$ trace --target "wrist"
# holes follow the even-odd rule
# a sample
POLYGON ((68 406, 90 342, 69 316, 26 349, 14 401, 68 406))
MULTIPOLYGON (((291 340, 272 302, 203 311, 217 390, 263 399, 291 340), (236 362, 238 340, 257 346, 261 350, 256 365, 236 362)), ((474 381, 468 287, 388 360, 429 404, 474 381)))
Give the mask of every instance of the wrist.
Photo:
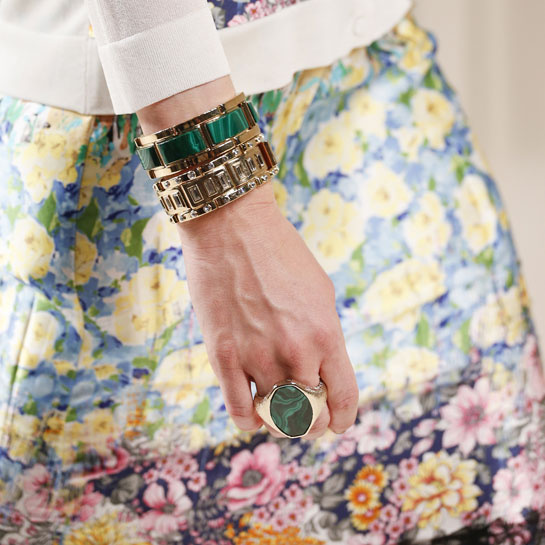
POLYGON ((138 118, 144 134, 152 133, 186 121, 229 100, 235 96, 236 92, 230 76, 226 75, 210 82, 188 89, 142 108, 136 112, 138 118))
POLYGON ((185 222, 176 223, 183 249, 209 249, 216 246, 229 244, 229 241, 240 234, 250 236, 259 230, 259 226, 268 224, 275 215, 280 213, 274 194, 272 180, 253 190, 239 199, 207 215, 185 222))

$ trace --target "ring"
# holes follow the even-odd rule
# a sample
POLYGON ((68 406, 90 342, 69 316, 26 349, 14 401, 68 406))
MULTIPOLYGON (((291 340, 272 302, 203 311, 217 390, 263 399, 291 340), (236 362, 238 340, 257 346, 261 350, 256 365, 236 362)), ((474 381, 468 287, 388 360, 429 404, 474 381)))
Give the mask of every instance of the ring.
POLYGON ((287 379, 274 385, 270 391, 264 396, 260 396, 256 393, 254 397, 254 405, 259 416, 274 429, 286 437, 292 438, 303 437, 308 433, 326 403, 327 393, 326 386, 321 379, 317 386, 311 387, 291 379, 287 379))

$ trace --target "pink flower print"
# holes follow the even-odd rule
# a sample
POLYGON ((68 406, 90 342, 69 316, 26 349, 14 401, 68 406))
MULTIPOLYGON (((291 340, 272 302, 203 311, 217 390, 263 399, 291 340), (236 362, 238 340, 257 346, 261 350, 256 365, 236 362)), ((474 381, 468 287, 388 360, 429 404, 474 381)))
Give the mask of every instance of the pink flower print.
POLYGON ((401 460, 400 465, 400 474, 405 477, 412 475, 417 470, 418 466, 418 459, 413 457, 411 458, 401 460))
POLYGON ((529 334, 523 350, 523 365, 526 370, 527 376, 527 394, 530 399, 540 401, 545 397, 545 377, 543 369, 543 365, 540 358, 537 342, 535 335, 529 334))
POLYGON ((283 487, 286 477, 286 472, 284 467, 280 465, 280 447, 273 443, 262 443, 252 452, 246 449, 239 452, 231 458, 231 470, 227 478, 227 486, 222 489, 228 501, 228 508, 232 511, 251 504, 262 505, 267 504, 271 499, 279 494, 283 487))
POLYGON ((294 484, 290 485, 285 491, 284 489, 284 496, 288 502, 290 501, 295 502, 302 498, 303 497, 303 493, 301 489, 298 485, 294 483, 294 484))
POLYGON ((188 458, 180 463, 181 476, 185 478, 190 478, 198 469, 198 464, 194 458, 188 458))
POLYGON ((84 493, 79 502, 79 508, 77 514, 79 520, 83 522, 87 521, 95 512, 95 507, 103 500, 103 495, 98 492, 93 491, 93 484, 87 484, 84 493))
POLYGON ((386 505, 381 511, 379 516, 380 520, 382 520, 386 522, 390 522, 397 519, 398 517, 398 511, 395 507, 391 505, 386 505))
POLYGON ((416 437, 428 437, 435 429, 437 422, 435 419, 424 419, 416 426, 413 432, 416 437))
POLYGON ((282 513, 276 515, 271 519, 273 530, 277 532, 281 532, 290 525, 288 518, 282 513))
POLYGON ((45 492, 50 488, 51 482, 51 478, 49 473, 43 464, 35 464, 31 469, 25 472, 22 478, 21 483, 23 491, 28 494, 45 492))
POLYGON ((199 492, 206 484, 206 472, 199 471, 190 478, 187 484, 187 487, 194 492, 199 492))
POLYGON ((21 486, 23 491, 23 495, 19 501, 19 509, 33 522, 44 522, 51 518, 54 511, 51 501, 51 476, 43 464, 35 464, 30 470, 26 471, 21 480, 21 486))
POLYGON ((531 500, 532 492, 529 479, 526 471, 513 472, 509 469, 501 469, 495 475, 493 481, 493 486, 496 492, 493 505, 493 518, 504 518, 507 523, 519 523, 523 522, 522 510, 529 506, 531 500))
POLYGON ((266 508, 267 507, 261 507, 253 511, 253 519, 258 522, 265 523, 269 521, 270 519, 270 514, 266 508))
POLYGON ((413 528, 416 524, 418 520, 418 514, 413 511, 408 511, 401 513, 399 519, 405 530, 406 531, 413 528))
POLYGON ((277 512, 283 509, 287 502, 286 499, 281 496, 279 496, 271 500, 271 501, 268 505, 269 510, 272 514, 273 513, 277 512))
POLYGON ((298 473, 298 477, 300 484, 304 487, 308 486, 314 482, 314 474, 312 470, 310 468, 306 467, 301 467, 298 473))
POLYGON ((389 535, 392 540, 392 538, 394 539, 398 537, 403 533, 404 529, 404 528, 400 520, 394 520, 387 524, 386 531, 389 535))
POLYGON ((316 481, 321 482, 325 481, 331 474, 331 469, 329 465, 324 464, 319 467, 316 473, 316 481))
POLYGON ((395 438, 395 432, 389 426, 389 416, 378 411, 367 412, 358 426, 359 434, 358 453, 363 454, 385 449, 389 447, 393 442, 395 438))
POLYGON ((419 456, 430 449, 434 442, 433 437, 426 437, 415 443, 411 451, 411 455, 415 456, 419 456))
POLYGON ((458 445, 461 451, 465 455, 472 451, 476 444, 490 445, 496 442, 494 430, 500 423, 500 418, 497 411, 497 397, 489 389, 489 380, 483 376, 476 383, 474 388, 464 385, 460 386, 455 397, 450 400, 449 404, 440 409, 441 416, 444 421, 440 424, 446 428, 443 437, 443 447, 449 447, 458 445))
POLYGON ((191 508, 192 504, 190 500, 187 496, 185 487, 182 482, 169 482, 167 491, 165 495, 165 488, 157 483, 150 484, 146 489, 143 496, 143 502, 152 509, 146 512, 140 520, 142 527, 148 531, 154 530, 160 534, 166 534, 185 527, 186 523, 185 513, 191 508))
POLYGON ((356 442, 352 440, 341 440, 338 445, 335 452, 338 456, 342 457, 346 457, 351 455, 355 452, 356 446, 356 442))
POLYGON ((227 24, 228 27, 236 26, 248 22, 249 20, 247 16, 243 14, 239 14, 232 17, 232 18, 227 24))

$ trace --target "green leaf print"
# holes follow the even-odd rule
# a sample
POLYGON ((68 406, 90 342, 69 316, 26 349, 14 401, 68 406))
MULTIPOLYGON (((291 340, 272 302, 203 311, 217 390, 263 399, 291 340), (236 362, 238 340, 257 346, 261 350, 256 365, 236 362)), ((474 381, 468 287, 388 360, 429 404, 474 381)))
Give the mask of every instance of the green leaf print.
POLYGON ((95 198, 93 198, 88 206, 84 210, 82 214, 77 218, 76 223, 77 229, 87 235, 87 236, 91 241, 102 229, 102 225, 99 218, 99 211, 95 198))
POLYGON ((362 249, 363 247, 363 242, 357 246, 353 252, 350 259, 350 267, 354 272, 359 273, 363 272, 364 266, 364 258, 362 249))
POLYGON ((484 265, 487 269, 491 268, 494 262, 494 252, 492 247, 489 246, 483 250, 476 256, 475 261, 480 264, 484 265))
POLYGON ((436 182, 434 178, 432 177, 431 177, 428 183, 428 187, 429 191, 435 191, 436 187, 436 182))
POLYGON ((16 219, 23 216, 23 214, 20 214, 21 207, 20 205, 18 206, 7 206, 5 209, 5 213, 10 223, 10 224, 12 228, 14 224, 16 219))
POLYGON ((263 96, 262 101, 263 113, 265 114, 270 113, 274 113, 277 109, 280 102, 282 98, 282 92, 279 90, 271 90, 273 91, 266 92, 263 96))
POLYGON ((439 91, 441 91, 443 87, 442 83, 439 77, 431 69, 426 75, 423 82, 425 87, 439 91))
POLYGON ((458 156, 454 158, 454 166, 456 177, 459 183, 461 183, 466 173, 467 168, 471 164, 467 160, 458 156))
POLYGON ((427 318, 423 313, 417 327, 416 338, 416 343, 420 346, 427 347, 429 348, 433 346, 433 341, 434 341, 432 332, 431 332, 427 318))
POLYGON ((400 103, 405 105, 410 108, 412 98, 415 93, 416 92, 414 88, 409 88, 406 92, 402 93, 399 97, 399 101, 400 103))
POLYGON ((44 296, 40 296, 37 300, 35 307, 36 312, 37 311, 43 311, 56 310, 57 308, 55 305, 44 296))
POLYGON ((69 422, 75 421, 77 418, 77 412, 75 408, 71 406, 67 412, 66 420, 67 424, 69 422))
POLYGON ((470 319, 467 319, 462 325, 459 330, 454 333, 453 340, 454 344, 460 348, 465 354, 469 353, 471 342, 469 334, 470 319))
POLYGON ((163 426, 164 422, 164 418, 162 418, 155 422, 149 423, 146 426, 146 432, 149 438, 149 439, 153 439, 154 434, 163 426))
POLYGON ((37 415, 38 413, 37 405, 35 400, 31 399, 29 399, 25 404, 22 409, 23 410, 23 414, 30 415, 37 415))
POLYGON ((306 172, 303 166, 303 157, 304 153, 305 152, 301 153, 297 162, 295 165, 294 171, 301 185, 305 187, 311 187, 310 181, 306 172))
POLYGON ((127 198, 129 203, 135 206, 139 204, 131 195, 128 195, 127 198))
POLYGON ((153 359, 145 357, 135 357, 132 362, 133 367, 143 368, 142 367, 150 369, 152 371, 154 371, 157 366, 157 361, 153 359))
POLYGON ((37 218, 40 223, 45 227, 48 233, 51 233, 57 225, 61 225, 58 219, 57 210, 57 205, 56 200, 55 193, 52 191, 44 202, 37 214, 37 218))
POLYGON ((182 320, 179 320, 167 328, 165 330, 154 342, 154 348, 153 346, 154 351, 159 351, 163 349, 167 345, 169 341, 172 336, 174 330, 182 320))
POLYGON ((142 233, 149 219, 150 218, 143 218, 136 221, 131 227, 124 230, 121 235, 121 241, 123 242, 127 254, 138 258, 141 263, 143 246, 142 237, 142 233))
POLYGON ((205 397, 199 404, 196 408, 191 421, 194 423, 204 426, 208 421, 210 417, 210 403, 208 397, 205 397))

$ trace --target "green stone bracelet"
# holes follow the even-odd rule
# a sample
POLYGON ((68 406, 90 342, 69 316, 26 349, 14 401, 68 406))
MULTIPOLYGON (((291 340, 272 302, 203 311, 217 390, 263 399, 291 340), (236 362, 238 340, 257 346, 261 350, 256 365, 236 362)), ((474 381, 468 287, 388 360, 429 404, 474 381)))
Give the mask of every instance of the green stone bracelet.
POLYGON ((190 168, 201 160, 207 160, 245 140, 244 136, 253 137, 259 130, 257 113, 251 102, 246 100, 243 92, 231 100, 219 105, 215 108, 177 125, 146 135, 135 138, 136 151, 143 167, 151 178, 156 178, 176 172, 182 168, 190 168))

